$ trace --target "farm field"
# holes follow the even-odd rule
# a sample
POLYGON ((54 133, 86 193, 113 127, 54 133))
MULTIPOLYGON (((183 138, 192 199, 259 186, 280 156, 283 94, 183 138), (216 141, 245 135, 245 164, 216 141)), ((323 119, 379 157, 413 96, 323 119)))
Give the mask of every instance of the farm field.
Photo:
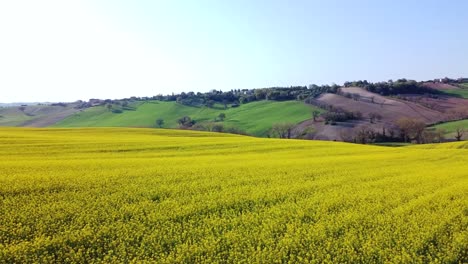
POLYGON ((235 127, 255 136, 266 136, 267 131, 271 128, 274 123, 283 122, 287 122, 298 123, 307 119, 311 118, 313 107, 298 101, 283 101, 285 102, 265 101, 253 102, 233 108, 224 109, 220 107, 214 108, 185 106, 174 102, 152 101, 133 104, 135 111, 125 111, 119 114, 113 113, 103 106, 90 108, 84 111, 76 114, 53 125, 55 127, 155 127, 155 123, 156 119, 162 118, 165 123, 164 128, 178 128, 177 120, 184 116, 189 116, 198 122, 208 121, 212 121, 221 113, 226 113, 226 118, 223 124, 228 127, 235 127))
POLYGON ((74 108, 75 104, 71 104, 63 107, 60 106, 56 107, 48 105, 30 105, 23 107, 15 106, 17 107, 0 107, 0 126, 18 126, 35 127, 48 126, 55 123, 60 120, 79 111, 79 110, 74 108))
POLYGON ((438 90, 448 95, 454 96, 467 99, 468 97, 468 83, 455 84, 455 85, 450 84, 438 83, 433 83, 429 82, 424 84, 427 87, 438 90))
POLYGON ((66 129, 0 128, 0 263, 89 263, 93 262, 162 263, 377 263, 468 263, 468 142, 410 146, 395 148, 334 142, 266 139, 232 135, 190 131, 132 128, 84 128, 66 129))
POLYGON ((460 89, 453 89, 445 90, 442 92, 449 94, 459 97, 468 99, 468 83, 464 83, 459 85, 460 89))
MULTIPOLYGON (((448 122, 440 124, 433 126, 436 128, 445 130, 447 136, 454 136, 455 129, 460 127, 463 128, 468 131, 468 119, 464 119, 466 120, 463 120, 448 122)), ((466 135, 465 138, 467 138, 466 135)))
POLYGON ((364 116, 368 116, 369 113, 380 113, 384 122, 394 122, 403 116, 418 119, 428 123, 432 123, 442 119, 442 115, 441 113, 424 107, 416 103, 399 100, 374 94, 360 88, 356 88, 345 88, 341 91, 362 95, 359 102, 341 95, 328 93, 324 94, 317 98, 318 101, 340 107, 349 111, 360 111, 364 116), (370 102, 373 96, 375 103, 370 102))

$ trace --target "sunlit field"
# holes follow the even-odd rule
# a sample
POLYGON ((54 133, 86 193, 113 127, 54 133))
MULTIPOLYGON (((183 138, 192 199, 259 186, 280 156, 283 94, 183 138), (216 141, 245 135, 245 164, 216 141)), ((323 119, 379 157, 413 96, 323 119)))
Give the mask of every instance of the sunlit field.
POLYGON ((0 263, 89 263, 98 262, 217 263, 352 263, 468 263, 468 142, 402 147, 398 148, 360 145, 334 142, 264 139, 223 134, 172 130, 104 128, 74 129, 24 129, 0 128, 0 263))

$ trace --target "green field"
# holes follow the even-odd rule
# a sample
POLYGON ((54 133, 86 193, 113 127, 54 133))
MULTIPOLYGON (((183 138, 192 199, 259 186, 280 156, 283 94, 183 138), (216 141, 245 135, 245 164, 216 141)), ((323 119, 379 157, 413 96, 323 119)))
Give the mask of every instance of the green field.
POLYGON ((66 116, 75 112, 79 110, 75 109, 74 110, 75 104, 70 104, 66 106, 37 105, 30 105, 23 107, 18 106, 4 107, 0 107, 0 126, 26 126, 33 125, 46 126, 54 123, 66 116))
POLYGON ((451 137, 454 136, 455 129, 458 128, 463 128, 467 131, 465 137, 466 139, 468 136, 468 119, 464 119, 466 120, 463 120, 448 122, 432 126, 436 128, 445 130, 447 136, 451 137))
POLYGON ((462 83, 464 84, 459 84, 459 87, 462 89, 444 90, 443 91, 443 92, 448 94, 463 98, 467 98, 468 100, 468 83, 462 83))
POLYGON ((395 148, 334 142, 266 139, 226 134, 163 129, 113 128, 49 129, 0 128, 0 263, 468 263, 468 142, 412 146, 395 148))
POLYGON ((239 128, 250 134, 258 136, 265 136, 267 131, 271 128, 272 124, 279 122, 288 122, 297 123, 311 118, 313 107, 298 101, 287 101, 283 102, 271 101, 261 101, 244 104, 236 108, 229 108, 225 110, 221 108, 193 107, 183 105, 173 102, 151 101, 134 104, 136 111, 125 111, 120 114, 115 114, 108 110, 103 106, 90 108, 85 111, 76 114, 55 124, 54 127, 155 127, 155 123, 156 119, 162 118, 165 123, 164 128, 178 128, 177 120, 186 115, 199 122, 212 121, 221 113, 226 113, 226 118, 223 124, 228 127, 234 127, 239 128))
POLYGON ((33 119, 33 117, 26 115, 22 112, 17 110, 16 108, 10 107, 6 107, 4 108, 0 108, 0 126, 18 126, 28 121, 33 119))

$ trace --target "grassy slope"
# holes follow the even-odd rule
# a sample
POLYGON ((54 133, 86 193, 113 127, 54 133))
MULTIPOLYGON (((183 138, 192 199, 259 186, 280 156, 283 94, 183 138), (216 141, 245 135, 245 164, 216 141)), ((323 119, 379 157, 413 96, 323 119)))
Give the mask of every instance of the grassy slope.
MULTIPOLYGON (((455 134, 455 129, 459 127, 461 127, 465 129, 466 130, 468 130, 468 119, 464 119, 466 120, 463 120, 448 122, 440 124, 434 126, 435 128, 444 129, 446 132, 446 136, 449 137, 453 137, 455 134)), ((467 134, 466 136, 465 134, 464 138, 468 138, 467 134)))
POLYGON ((436 125, 436 126, 434 127, 439 128, 446 130, 448 132, 454 132, 457 127, 461 127, 467 129, 468 129, 468 119, 464 119, 466 120, 462 120, 456 121, 448 122, 436 125))
MULTIPOLYGON (((466 120, 462 120, 444 123, 433 126, 433 127, 443 129, 446 131, 446 137, 450 137, 454 136, 454 132, 457 127, 462 127, 466 129, 468 129, 468 119, 466 120)), ((446 93, 460 97, 468 99, 468 83, 463 83, 458 86, 463 89, 454 90, 443 90, 444 93, 446 93)))
POLYGON ((459 87, 462 89, 452 90, 443 90, 443 92, 452 95, 454 95, 458 97, 467 98, 468 100, 468 83, 464 83, 459 85, 459 87))
POLYGON ((69 105, 65 107, 60 106, 42 105, 28 105, 24 111, 20 111, 18 106, 10 107, 6 107, 0 108, 0 126, 21 126, 28 122, 33 121, 48 119, 60 116, 67 112, 73 111, 73 107, 76 105, 69 105))
POLYGON ((199 108, 186 106, 171 102, 149 101, 150 102, 136 103, 136 111, 126 111, 120 114, 115 114, 109 111, 104 107, 94 107, 59 122, 54 125, 56 127, 155 127, 155 119, 162 118, 165 122, 164 128, 175 128, 178 126, 177 121, 180 117, 189 116, 198 122, 211 121, 220 113, 225 113, 227 117, 224 123, 227 126, 234 126, 246 131, 247 133, 259 136, 263 136, 273 123, 280 122, 291 122, 296 123, 311 118, 312 107, 301 102, 293 101, 280 102, 270 101, 263 101, 248 103, 236 108, 230 108, 226 110, 219 108, 215 109, 203 107, 199 108))
POLYGON ((394 148, 316 141, 264 139, 223 134, 170 130, 114 128, 60 129, 15 129, 0 129, 0 263, 83 263, 96 262, 225 263, 387 263, 465 263, 468 259, 466 248, 468 241, 466 213, 468 209, 468 147, 467 142, 394 148))
POLYGON ((17 107, 9 107, 5 108, 0 108, 0 126, 18 126, 22 124, 27 121, 32 120, 34 117, 26 115, 22 112, 17 109, 17 107))

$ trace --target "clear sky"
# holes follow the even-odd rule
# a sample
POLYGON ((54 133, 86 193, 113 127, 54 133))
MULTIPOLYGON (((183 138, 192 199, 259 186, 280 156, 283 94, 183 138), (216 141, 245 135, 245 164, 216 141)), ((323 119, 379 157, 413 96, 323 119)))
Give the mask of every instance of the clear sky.
POLYGON ((0 102, 37 101, 69 101, 93 98, 119 98, 133 96, 149 96, 184 91, 207 91, 213 89, 223 90, 277 86, 342 83, 348 80, 366 79, 372 81, 405 78, 422 80, 448 76, 454 78, 468 75, 468 0, 389 0, 375 1, 325 0, 321 1, 229 0, 164 0, 133 1, 105 0, 40 0, 0 0, 0 102))

